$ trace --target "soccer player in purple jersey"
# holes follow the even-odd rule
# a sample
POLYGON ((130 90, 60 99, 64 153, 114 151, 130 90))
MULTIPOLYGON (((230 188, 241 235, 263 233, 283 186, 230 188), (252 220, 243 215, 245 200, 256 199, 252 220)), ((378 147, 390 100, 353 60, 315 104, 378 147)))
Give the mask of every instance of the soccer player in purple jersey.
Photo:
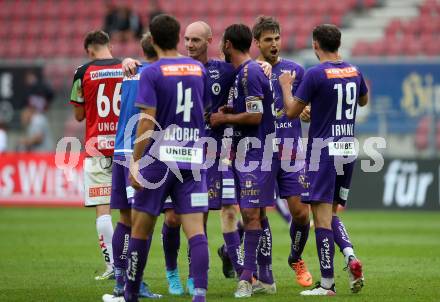
MULTIPOLYGON (((233 85, 230 90, 228 102, 232 107, 220 107, 218 112, 211 115, 210 119, 212 128, 227 124, 234 125, 233 145, 235 154, 234 165, 234 171, 237 188, 237 195, 244 224, 244 253, 243 268, 235 295, 236 298, 243 298, 252 296, 252 284, 253 274, 257 269, 257 249, 261 240, 270 240, 270 236, 263 236, 263 226, 268 223, 265 208, 273 205, 274 193, 274 176, 271 170, 273 153, 272 142, 275 130, 274 125, 274 117, 272 112, 273 94, 270 82, 257 62, 252 60, 249 51, 252 41, 252 32, 248 26, 241 24, 233 24, 225 30, 222 41, 222 48, 226 61, 231 63, 236 69, 237 74, 233 85)), ((271 293, 276 293, 276 288, 272 274, 271 265, 267 262, 258 272, 265 275, 258 275, 259 280, 264 280, 271 293)), ((272 242, 265 242, 266 253, 271 253, 272 242)))
POLYGON ((124 299, 111 301, 138 301, 138 293, 142 275, 148 256, 147 240, 152 234, 156 220, 162 209, 166 198, 171 195, 176 213, 180 214, 183 228, 188 240, 191 253, 191 268, 195 287, 192 302, 206 302, 209 262, 208 245, 203 225, 203 214, 208 208, 208 197, 206 183, 206 174, 203 168, 204 150, 198 143, 199 139, 205 136, 205 128, 204 113, 209 97, 206 92, 206 73, 201 63, 190 58, 180 57, 177 51, 177 46, 179 39, 180 25, 176 18, 163 14, 154 18, 149 27, 152 37, 152 43, 160 59, 151 65, 146 71, 141 74, 138 97, 136 103, 144 117, 139 120, 133 154, 133 162, 130 168, 130 178, 132 185, 136 190, 132 212, 132 230, 128 250, 128 265, 124 299), (195 173, 194 169, 199 170, 200 174, 195 173), (157 131, 151 136, 153 130, 157 131), (151 138, 155 138, 153 144, 151 138))
MULTIPOLYGON (((276 143, 274 151, 277 159, 273 168, 276 178, 279 195, 282 199, 286 199, 292 218, 290 226, 291 250, 288 259, 289 266, 295 271, 297 283, 305 288, 312 285, 312 277, 301 257, 308 237, 310 225, 308 205, 301 203, 301 194, 304 190, 299 180, 304 175, 303 160, 295 161, 302 148, 301 139, 301 123, 299 118, 289 120, 284 111, 283 94, 278 78, 283 72, 296 73, 296 77, 292 87, 292 94, 296 91, 302 79, 304 72, 303 67, 293 61, 279 57, 281 46, 281 29, 278 21, 271 17, 260 16, 257 20, 252 30, 255 43, 260 52, 258 59, 266 61, 272 65, 272 84, 275 99, 274 104, 276 123, 276 143), (292 161, 298 167, 295 172, 288 172, 283 168, 284 164, 289 167, 292 161)), ((260 250, 258 258, 270 258, 266 261, 271 263, 271 255, 262 255, 260 250)), ((270 233, 270 228, 267 222, 267 231, 263 228, 265 233, 270 233)))
MULTIPOLYGON (((112 173, 112 182, 110 203, 111 209, 118 209, 120 213, 120 217, 113 234, 112 241, 116 284, 113 291, 113 296, 124 296, 125 274, 127 266, 127 257, 128 245, 131 229, 131 207, 133 200, 134 190, 128 182, 129 168, 123 164, 132 152, 132 149, 135 137, 135 127, 130 135, 125 135, 126 128, 131 118, 140 111, 134 105, 137 95, 140 73, 143 69, 147 68, 149 64, 157 60, 157 55, 151 43, 151 36, 148 32, 142 38, 140 42, 146 61, 138 70, 137 76, 129 77, 124 77, 121 88, 122 93, 121 100, 120 117, 118 121, 118 128, 116 134, 114 155, 113 158, 114 163, 112 173)), ((146 283, 142 282, 140 288, 139 297, 154 298, 160 298, 160 295, 151 293, 146 283)), ((148 239, 147 245, 151 245, 151 238, 148 239)), ((104 295, 103 299, 106 299, 108 295, 104 295)))
MULTIPOLYGON (((240 237, 237 228, 237 209, 236 211, 237 200, 235 194, 235 182, 229 153, 224 149, 223 138, 226 127, 218 127, 213 129, 207 128, 207 135, 215 139, 217 143, 217 149, 215 154, 207 154, 216 161, 213 166, 208 169, 207 174, 207 179, 209 198, 209 206, 210 210, 217 210, 221 209, 221 224, 225 245, 218 249, 218 253, 222 260, 223 264, 223 273, 226 278, 235 278, 235 273, 240 274, 242 269, 239 259, 240 257, 240 237)), ((226 104, 230 88, 235 80, 235 69, 231 64, 224 61, 208 58, 208 47, 212 40, 212 34, 210 26, 201 20, 187 26, 184 37, 185 39, 185 46, 188 51, 188 55, 204 64, 208 74, 208 83, 212 103, 211 112, 217 112, 220 107, 226 104)), ((207 214, 204 221, 207 222, 207 214)))
POLYGON ((301 295, 335 295, 334 268, 333 262, 334 254, 334 242, 339 246, 345 257, 351 290, 355 293, 359 292, 363 285, 362 263, 355 257, 352 245, 345 228, 340 219, 336 215, 338 204, 345 205, 349 190, 356 154, 354 143, 354 130, 357 105, 363 106, 368 103, 368 90, 362 75, 356 67, 342 60, 338 52, 341 42, 341 32, 335 25, 325 24, 316 27, 313 31, 313 49, 320 63, 307 71, 300 86, 292 98, 291 86, 294 79, 291 73, 285 73, 280 76, 279 80, 283 90, 285 109, 289 118, 294 118, 300 115, 306 105, 311 104, 311 121, 306 159, 306 166, 307 174, 303 184, 308 188, 308 192, 303 194, 303 201, 310 204, 314 217, 316 241, 321 273, 321 281, 316 284, 315 288, 301 292, 301 295))

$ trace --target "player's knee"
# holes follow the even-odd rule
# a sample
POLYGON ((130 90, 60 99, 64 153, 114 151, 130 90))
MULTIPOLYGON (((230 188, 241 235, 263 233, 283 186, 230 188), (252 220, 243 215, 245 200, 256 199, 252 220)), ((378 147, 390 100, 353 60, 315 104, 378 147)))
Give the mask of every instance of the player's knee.
POLYGON ((221 211, 221 213, 222 221, 225 223, 230 223, 234 224, 236 221, 236 209, 233 207, 223 207, 221 211))
POLYGON ((243 209, 242 212, 243 223, 244 223, 246 229, 255 229, 260 228, 261 224, 260 223, 260 211, 259 213, 258 209, 243 209))
POLYGON ((181 220, 178 214, 172 213, 174 214, 169 214, 165 215, 165 224, 169 227, 173 228, 178 227, 181 225, 181 220))
POLYGON ((120 210, 120 217, 119 222, 125 225, 130 227, 131 225, 131 209, 123 209, 125 210, 120 210))
POLYGON ((300 208, 296 208, 291 212, 292 216, 294 222, 301 224, 307 224, 309 221, 309 211, 308 207, 298 207, 300 208))

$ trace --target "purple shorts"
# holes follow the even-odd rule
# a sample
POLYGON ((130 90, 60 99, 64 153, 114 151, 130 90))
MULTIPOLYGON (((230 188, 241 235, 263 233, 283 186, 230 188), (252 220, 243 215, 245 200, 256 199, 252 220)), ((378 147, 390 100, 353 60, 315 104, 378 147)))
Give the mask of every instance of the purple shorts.
POLYGON ((306 176, 304 182, 305 186, 308 187, 307 191, 302 194, 302 201, 309 204, 322 202, 334 204, 335 203, 345 206, 346 204, 351 182, 351 180, 355 162, 348 163, 343 166, 343 175, 337 175, 335 167, 334 161, 320 161, 318 171, 310 171, 310 164, 306 164, 306 176))
POLYGON ((287 199, 289 197, 295 196, 299 196, 305 191, 303 186, 300 181, 301 177, 304 177, 304 168, 296 172, 287 172, 282 168, 280 160, 276 160, 273 164, 273 170, 275 174, 279 197, 283 199, 287 199))
POLYGON ((170 199, 169 197, 165 200, 164 205, 162 209, 162 213, 163 213, 167 210, 170 209, 174 209, 174 205, 171 199, 171 197, 170 199))
POLYGON ((209 200, 209 210, 219 210, 224 205, 237 205, 237 200, 235 192, 235 182, 234 175, 231 165, 226 166, 227 171, 219 171, 219 158, 217 158, 213 166, 207 169, 207 175, 208 196, 209 200))
POLYGON ((133 198, 135 190, 131 186, 128 179, 129 175, 129 169, 126 167, 118 163, 118 161, 125 161, 125 155, 114 155, 113 159, 112 178, 110 205, 111 209, 131 209, 133 202, 133 198))
POLYGON ((208 198, 206 182, 206 172, 201 170, 201 177, 200 181, 195 181, 192 170, 180 170, 183 179, 183 183, 170 171, 163 169, 153 169, 143 168, 141 172, 142 177, 150 183, 161 184, 157 189, 149 189, 145 188, 135 192, 133 208, 139 211, 146 212, 154 216, 159 216, 164 206, 165 201, 169 195, 173 201, 173 207, 177 215, 178 214, 201 213, 208 211, 208 198))
POLYGON ((234 168, 233 170, 237 189, 237 197, 240 208, 260 208, 269 207, 274 205, 275 179, 275 175, 273 171, 261 171, 259 166, 254 172, 241 172, 234 168))

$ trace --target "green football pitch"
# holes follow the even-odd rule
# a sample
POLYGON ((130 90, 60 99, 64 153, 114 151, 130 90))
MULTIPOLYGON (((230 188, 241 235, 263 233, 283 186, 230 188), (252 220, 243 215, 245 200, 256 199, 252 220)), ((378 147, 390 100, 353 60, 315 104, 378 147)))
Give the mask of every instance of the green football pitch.
MULTIPOLYGON (((273 267, 279 293, 273 296, 255 296, 248 301, 323 301, 328 298, 334 301, 440 301, 440 213, 415 212, 348 211, 341 214, 354 243, 357 254, 364 264, 365 286, 361 293, 355 295, 350 293, 346 273, 343 269, 343 256, 337 251, 335 257, 335 267, 337 296, 333 298, 311 297, 299 297, 300 287, 294 282, 294 274, 286 264, 290 241, 288 227, 275 212, 270 213, 273 238, 273 267)), ((104 269, 96 238, 94 211, 89 209, 60 209, 0 208, 0 301, 101 301, 102 294, 111 292, 114 281, 95 281, 93 277, 104 269)), ((221 264, 215 250, 223 241, 219 226, 219 215, 211 212, 208 230, 211 257, 210 264, 208 301, 235 301, 233 294, 236 284, 234 280, 224 278, 221 271, 221 264)), ((160 240, 162 219, 159 219, 144 278, 154 291, 165 295, 162 301, 190 301, 189 295, 177 298, 167 295, 163 256, 160 240)), ((313 228, 303 256, 315 280, 319 280, 319 274, 313 228)), ((182 240, 179 265, 183 283, 187 275, 186 240, 182 240)))

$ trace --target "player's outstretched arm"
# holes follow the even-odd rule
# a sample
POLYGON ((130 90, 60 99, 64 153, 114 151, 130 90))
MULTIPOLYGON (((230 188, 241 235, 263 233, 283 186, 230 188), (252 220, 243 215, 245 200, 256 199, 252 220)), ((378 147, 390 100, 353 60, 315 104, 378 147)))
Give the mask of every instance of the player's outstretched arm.
POLYGON ((243 125, 260 125, 262 118, 262 113, 249 113, 247 112, 235 114, 229 113, 225 113, 219 110, 219 112, 211 114, 210 119, 210 123, 213 128, 217 127, 224 124, 243 125))
POLYGON ((130 165, 130 181, 134 189, 137 190, 143 188, 138 180, 139 168, 139 161, 147 147, 151 143, 150 134, 154 129, 155 125, 154 123, 156 112, 156 108, 146 108, 141 110, 141 116, 138 123, 136 134, 136 138, 135 143, 133 149, 133 156, 132 161, 130 165), (148 115, 150 118, 144 118, 143 115, 148 115))
POLYGON ((369 98, 368 99, 368 94, 366 94, 364 95, 359 97, 358 103, 360 107, 361 106, 362 107, 368 104, 369 98))
POLYGON ((288 118, 293 119, 299 117, 305 108, 306 104, 293 97, 292 92, 292 85, 296 75, 295 71, 292 74, 288 72, 285 72, 280 75, 279 80, 280 85, 282 89, 284 106, 288 118))
POLYGON ((122 62, 122 70, 124 75, 127 76, 127 77, 136 75, 137 71, 137 67, 142 65, 140 61, 130 58, 125 58, 122 62))

